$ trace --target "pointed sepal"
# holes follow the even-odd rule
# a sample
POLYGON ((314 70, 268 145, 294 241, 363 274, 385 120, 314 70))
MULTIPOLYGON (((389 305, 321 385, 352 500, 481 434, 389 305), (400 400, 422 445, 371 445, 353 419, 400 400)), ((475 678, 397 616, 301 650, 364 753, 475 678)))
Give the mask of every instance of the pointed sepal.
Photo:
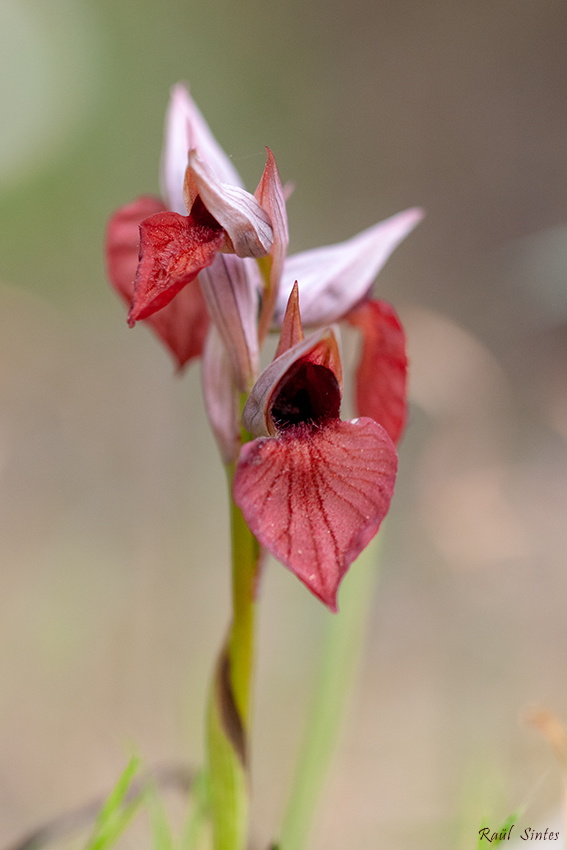
POLYGON ((195 149, 202 160, 207 163, 219 180, 237 186, 242 186, 241 180, 231 161, 216 140, 185 85, 178 83, 171 90, 170 99, 166 117, 160 172, 161 191, 169 209, 184 215, 186 211, 183 196, 183 187, 190 149, 195 149))
POLYGON ((299 296, 298 283, 296 281, 291 292, 284 317, 278 345, 275 355, 275 359, 303 340, 304 336, 299 307, 299 296))
POLYGON ((363 231, 354 237, 342 243, 310 250, 288 258, 285 263, 273 324, 281 325, 288 296, 295 280, 300 280, 300 302, 304 326, 314 326, 336 322, 352 309, 368 292, 376 276, 399 243, 410 233, 423 216, 423 212, 417 207, 398 214, 363 231))
POLYGON ((268 279, 266 283, 259 322, 259 338, 261 344, 266 336, 270 327, 277 299, 278 292, 289 241, 286 201, 280 177, 273 154, 270 149, 266 148, 268 157, 263 175, 255 193, 256 198, 264 210, 268 213, 273 228, 273 242, 270 252, 268 264, 269 268, 268 279))

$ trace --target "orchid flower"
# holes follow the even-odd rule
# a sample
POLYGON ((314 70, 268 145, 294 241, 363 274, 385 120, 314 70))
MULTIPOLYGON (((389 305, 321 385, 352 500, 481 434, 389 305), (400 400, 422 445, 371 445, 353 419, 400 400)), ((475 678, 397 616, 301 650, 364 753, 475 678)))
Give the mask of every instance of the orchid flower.
POLYGON ((109 223, 107 241, 109 277, 122 296, 130 301, 129 324, 141 319, 149 322, 171 350, 180 366, 204 352, 204 392, 208 415, 225 463, 236 460, 239 449, 238 392, 248 393, 257 376, 260 347, 269 327, 281 328, 294 280, 300 280, 300 305, 304 324, 315 329, 343 320, 363 332, 362 356, 357 373, 356 405, 358 414, 371 418, 383 426, 395 443, 400 437, 406 418, 406 361, 404 332, 392 307, 369 296, 373 280, 394 249, 422 217, 419 209, 410 209, 372 227, 341 244, 311 250, 286 258, 288 234, 284 195, 274 158, 269 150, 265 171, 254 196, 247 194, 232 163, 219 146, 184 85, 174 86, 167 115, 161 170, 162 200, 144 196, 118 210, 109 223), (263 257, 262 275, 255 261, 263 257))
MULTIPOLYGON (((209 420, 226 463, 235 461, 240 449, 239 392, 247 394, 257 378, 259 350, 268 328, 282 329, 282 341, 293 325, 289 310, 295 310, 296 322, 312 328, 324 328, 325 337, 316 336, 315 350, 336 346, 334 331, 327 328, 341 319, 362 331, 363 343, 356 385, 356 413, 381 425, 395 444, 400 438, 406 419, 406 359, 404 331, 391 305, 369 296, 373 280, 392 252, 423 216, 419 209, 409 209, 373 226, 345 242, 286 257, 288 234, 284 195, 274 158, 268 149, 268 162, 254 197, 246 193, 232 163, 219 146, 184 85, 174 86, 167 115, 160 181, 164 200, 144 196, 118 210, 110 221, 107 239, 108 272, 116 289, 130 303, 129 324, 141 319, 150 322, 175 356, 180 368, 191 358, 204 353, 203 386, 209 420), (263 261, 262 275, 255 260, 263 257, 263 261)), ((316 582, 298 568, 298 576, 333 608, 338 581, 354 556, 341 549, 327 586, 320 576, 316 582)), ((316 355, 303 348, 307 344, 298 340, 280 352, 275 364, 289 363, 306 362, 316 355)), ((256 516, 249 524, 265 546, 291 567, 290 557, 263 532, 256 516)), ((251 406, 258 403, 258 387, 277 371, 273 363, 255 385, 245 409, 244 426, 248 428, 251 406)), ((275 426, 269 408, 280 391, 272 388, 261 420, 273 438, 275 426)), ((291 445, 289 435, 307 432, 283 427, 276 446, 291 445)), ((326 429, 312 430, 309 440, 303 439, 303 447, 325 437, 326 429)), ((337 426, 338 414, 331 419, 340 434, 354 427, 351 422, 337 426)), ((263 433, 259 418, 249 430, 256 437, 263 433)), ((257 450, 245 445, 243 457, 257 450)))
POLYGON ((254 536, 333 611, 337 610, 336 601, 338 586, 348 567, 375 534, 388 510, 393 491, 397 468, 397 453, 384 427, 365 417, 344 422, 339 417, 342 389, 342 373, 335 331, 331 328, 323 328, 304 339, 298 304, 298 287, 295 283, 283 321, 281 340, 275 359, 260 376, 249 396, 243 411, 243 425, 256 439, 243 445, 233 484, 233 496, 254 536))
MULTIPOLYGON (((279 177, 270 151, 266 169, 257 191, 258 199, 244 190, 237 172, 214 138, 196 105, 183 85, 173 87, 167 118, 160 179, 163 199, 145 195, 116 211, 108 224, 106 250, 109 277, 115 289, 131 305, 127 321, 131 326, 140 320, 147 320, 171 351, 180 368, 202 352, 208 325, 208 313, 213 312, 215 302, 224 301, 227 280, 238 293, 238 301, 250 301, 248 313, 256 306, 261 280, 255 265, 234 262, 235 258, 262 258, 274 254, 276 267, 281 252, 282 234, 272 229, 270 212, 279 224, 282 217, 278 209, 284 202, 277 197, 279 177), (205 269, 209 270, 197 283, 197 275, 205 269), (221 292, 216 291, 220 277, 221 292), (239 278, 233 285, 233 275, 239 278)), ((226 344, 230 340, 221 330, 226 344)))
MULTIPOLYGON (((400 438, 406 419, 406 361, 404 332, 393 308, 385 302, 372 299, 369 294, 373 280, 399 242, 413 229, 422 216, 420 209, 410 209, 372 227, 341 244, 311 250, 286 258, 288 235, 284 200, 274 160, 269 151, 267 166, 254 198, 243 191, 239 174, 214 137, 184 85, 174 86, 167 116, 161 171, 163 201, 145 196, 117 211, 109 224, 107 242, 108 271, 115 288, 131 304, 129 322, 145 318, 171 350, 180 368, 192 358, 202 353, 211 314, 221 337, 206 348, 218 362, 221 353, 214 350, 221 342, 228 351, 238 389, 248 391, 256 375, 259 349, 269 325, 279 328, 294 280, 300 280, 302 317, 306 326, 319 327, 342 319, 362 331, 363 343, 356 385, 356 411, 381 423, 396 443, 400 438), (261 253, 267 245, 259 246, 269 221, 273 225, 267 286, 263 287, 255 262, 240 263, 235 255, 219 254, 237 245, 236 255, 261 253), (258 303, 262 302, 259 328, 255 328, 258 303)), ((234 433, 222 435, 222 423, 235 400, 207 393, 209 417, 226 461, 234 453, 234 433)))
POLYGON ((271 150, 254 196, 246 192, 232 163, 219 146, 186 89, 178 84, 173 90, 168 111, 161 167, 161 198, 143 196, 116 211, 107 229, 107 264, 112 285, 129 304, 128 325, 148 321, 182 368, 192 357, 203 356, 202 380, 207 415, 231 479, 231 507, 233 546, 233 620, 217 664, 208 717, 208 778, 215 850, 242 850, 246 846, 248 802, 247 760, 253 657, 254 609, 261 547, 270 552, 295 574, 331 611, 336 611, 338 587, 349 566, 376 533, 389 508, 397 471, 396 443, 406 420, 406 361, 404 332, 393 308, 369 295, 373 280, 397 245, 419 221, 422 212, 410 209, 376 225, 345 242, 286 257, 289 238, 284 191, 271 150), (343 320, 363 332, 362 356, 357 372, 357 419, 341 421, 342 375, 336 322, 343 320), (260 349, 270 329, 281 333, 274 361, 258 375, 260 349), (312 331, 304 338, 302 320, 312 331))

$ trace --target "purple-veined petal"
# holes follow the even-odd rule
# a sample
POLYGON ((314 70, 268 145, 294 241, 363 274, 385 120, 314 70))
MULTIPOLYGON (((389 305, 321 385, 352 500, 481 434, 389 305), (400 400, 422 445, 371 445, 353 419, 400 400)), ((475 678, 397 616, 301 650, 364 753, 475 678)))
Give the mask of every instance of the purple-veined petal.
POLYGON ((223 459, 226 464, 233 462, 238 455, 240 444, 240 434, 238 393, 227 353, 216 327, 211 325, 205 343, 203 353, 202 376, 203 391, 207 415, 223 459))
POLYGON ((267 148, 268 159, 263 175, 255 193, 256 198, 262 207, 269 215, 273 231, 273 242, 269 259, 269 280, 265 288, 260 317, 258 334, 261 344, 265 338, 269 330, 277 298, 281 276, 289 242, 289 237, 286 206, 284 192, 274 157, 271 150, 267 148))
POLYGON ((385 430, 371 419, 363 418, 347 422, 335 420, 318 429, 300 425, 273 438, 261 438, 243 445, 233 484, 233 495, 250 529, 260 542, 333 611, 337 611, 337 590, 349 566, 377 532, 390 504, 397 470, 397 453, 385 430))
POLYGON ((161 199, 150 195, 143 195, 116 210, 108 221, 105 244, 108 276, 114 288, 124 299, 127 303, 131 303, 134 287, 134 281, 139 261, 140 233, 139 226, 142 221, 157 213, 168 210, 161 199))
MULTIPOLYGON (((134 281, 139 260, 140 235, 139 226, 143 220, 158 212, 165 212, 165 207, 160 199, 150 196, 143 196, 117 210, 109 221, 107 229, 106 247, 108 274, 114 288, 130 306, 134 291, 134 281)), ((207 308, 198 283, 195 279, 184 287, 168 305, 145 320, 169 349, 180 369, 192 358, 201 354, 209 322, 207 308)))
POLYGON ((334 375, 339 391, 339 402, 342 391, 342 371, 335 328, 323 328, 298 343, 278 357, 262 372, 251 391, 244 407, 242 419, 244 427, 254 436, 274 436, 278 431, 278 426, 272 415, 272 402, 282 382, 299 361, 308 360, 313 366, 323 367, 334 375))
POLYGON ((374 279, 398 244, 409 234, 424 215, 418 207, 398 214, 367 229, 345 242, 311 250, 289 257, 285 263, 274 319, 275 325, 281 325, 288 297, 295 280, 300 283, 300 306, 304 325, 313 326, 335 322, 349 312, 367 293, 374 279))
POLYGON ((257 375, 259 351, 258 345, 257 320, 261 281, 256 262, 250 259, 242 259, 232 254, 222 254, 218 253, 210 267, 200 272, 198 279, 212 319, 224 343, 234 374, 237 387, 243 392, 248 392, 257 375))
POLYGON ((199 158, 195 152, 191 150, 185 180, 184 191, 186 210, 190 212, 198 194, 206 208, 227 233, 232 245, 224 250, 229 253, 235 253, 240 257, 260 258, 269 254, 273 243, 273 233, 269 215, 252 195, 240 187, 220 182, 209 167, 199 158))
POLYGON ((225 240, 225 232, 198 200, 189 216, 183 216, 169 211, 156 213, 140 223, 140 259, 136 274, 132 304, 128 317, 128 324, 132 327, 137 321, 148 318, 171 302, 175 295, 197 276, 201 270, 212 263, 225 240))
POLYGON ((172 87, 165 125, 165 131, 160 170, 160 183, 163 196, 167 200, 170 209, 180 214, 185 215, 185 207, 183 197, 183 187, 190 149, 196 149, 201 159, 207 163, 219 180, 238 186, 243 186, 240 177, 231 162, 214 137, 200 111, 191 97, 186 86, 180 83, 172 87))

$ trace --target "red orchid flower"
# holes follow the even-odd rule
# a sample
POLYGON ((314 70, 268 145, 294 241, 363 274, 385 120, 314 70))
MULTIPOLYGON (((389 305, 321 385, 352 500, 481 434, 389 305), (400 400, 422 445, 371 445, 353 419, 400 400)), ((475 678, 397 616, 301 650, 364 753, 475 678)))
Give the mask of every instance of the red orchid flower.
MULTIPOLYGON (((109 275, 116 289, 131 303, 130 322, 144 317, 171 350, 180 367, 202 352, 210 315, 215 323, 235 374, 236 387, 247 392, 256 377, 258 353, 271 321, 276 328, 281 322, 294 279, 300 279, 302 312, 306 326, 318 327, 343 319, 363 332, 362 358, 357 373, 356 410, 381 422, 396 443, 406 422, 406 363, 404 331, 392 307, 368 296, 373 280, 399 242, 412 230, 423 214, 414 208, 377 224, 344 243, 308 251, 285 259, 288 241, 287 220, 281 184, 271 152, 254 199, 243 191, 238 173, 213 136, 185 87, 177 84, 173 90, 168 111, 161 174, 163 201, 145 196, 119 210, 109 223, 107 245, 109 275), (254 262, 242 262, 234 255, 219 253, 235 242, 239 253, 259 254, 264 248, 258 243, 258 232, 247 218, 247 204, 259 204, 260 218, 251 217, 261 231, 266 214, 272 225, 272 245, 268 259, 268 284, 263 286, 254 262), (256 328, 257 311, 261 303, 260 319, 256 328)), ((209 391, 206 405, 215 431, 233 400, 225 397, 223 405, 209 391)), ((211 357, 221 340, 217 340, 206 347, 211 357)), ((222 456, 228 457, 226 445, 222 456)))
MULTIPOLYGON (((229 278, 233 289, 239 290, 239 300, 258 301, 252 291, 260 285, 258 275, 227 258, 266 257, 278 268, 278 258, 287 245, 287 221, 284 234, 281 229, 282 213, 285 220, 285 205, 273 156, 269 151, 267 166, 255 197, 246 192, 235 169, 214 138, 185 87, 177 84, 173 90, 167 117, 161 176, 163 200, 145 195, 118 210, 110 220, 107 231, 107 260, 109 276, 114 287, 130 305, 129 325, 147 319, 172 352, 180 368, 192 357, 201 353, 208 325, 208 312, 214 313, 214 305, 219 299, 219 293, 214 291, 219 278, 223 295, 229 278), (210 274, 196 283, 199 272, 208 268, 210 274), (275 234, 269 215, 276 219, 275 234), (246 295, 242 296, 243 281, 246 295)), ((226 319, 221 333, 226 343, 226 319)))
POLYGON ((107 256, 111 282, 130 305, 129 322, 147 321, 169 347, 181 368, 192 357, 203 355, 203 388, 208 417, 225 463, 237 462, 233 495, 257 539, 334 611, 339 583, 351 563, 377 531, 390 505, 398 460, 393 444, 399 439, 406 419, 406 360, 404 331, 392 307, 369 296, 373 280, 397 245, 413 230, 423 213, 410 209, 372 227, 345 242, 286 257, 288 234, 284 192, 271 151, 255 196, 246 193, 231 162, 221 149, 185 88, 174 87, 167 118, 161 169, 162 199, 144 196, 117 211, 108 225, 107 256), (357 410, 361 417, 346 423, 339 418, 342 389, 342 376, 335 331, 328 326, 341 319, 363 332, 362 356, 357 372, 357 410), (260 348, 270 327, 282 330, 274 362, 257 378, 260 348), (239 392, 248 396, 241 422, 256 439, 240 448, 239 392), (304 340, 299 313, 300 305, 304 324, 317 330, 304 340), (301 297, 294 282, 301 282, 301 297))
POLYGON ((388 509, 393 492, 397 468, 397 455, 393 443, 383 427, 368 417, 342 422, 339 416, 342 391, 342 374, 335 332, 330 328, 321 329, 304 340, 299 314, 297 284, 290 297, 283 323, 281 340, 275 359, 260 376, 249 396, 243 411, 243 425, 257 438, 243 446, 234 477, 233 496, 251 530, 260 542, 333 611, 337 610, 338 587, 349 566, 376 533, 388 509))

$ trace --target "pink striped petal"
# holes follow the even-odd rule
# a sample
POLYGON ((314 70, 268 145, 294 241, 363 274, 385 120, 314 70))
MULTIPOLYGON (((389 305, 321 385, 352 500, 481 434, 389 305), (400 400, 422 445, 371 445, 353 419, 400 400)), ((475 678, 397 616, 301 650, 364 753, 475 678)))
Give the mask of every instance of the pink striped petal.
POLYGON ((276 303, 285 258, 289 241, 288 224, 284 192, 278 170, 272 152, 267 148, 268 160, 261 180, 254 195, 262 207, 269 215, 273 230, 273 241, 269 261, 269 280, 265 288, 261 314, 259 321, 259 337, 261 344, 268 333, 276 303))
POLYGON ((346 242, 307 251, 288 258, 285 263, 274 319, 275 325, 281 325, 288 297, 296 279, 300 282, 300 306, 304 325, 311 326, 328 324, 337 321, 352 309, 368 292, 376 276, 399 243, 410 233, 423 216, 423 212, 416 208, 398 214, 363 231, 346 242))
POLYGON ((229 464, 237 458, 240 445, 239 399, 228 355, 215 325, 211 325, 205 344, 203 354, 202 383, 207 416, 225 464, 229 464))
POLYGON ((243 392, 249 391, 257 375, 259 354, 257 320, 261 280, 256 261, 249 259, 241 259, 235 255, 218 253, 210 267, 202 270, 199 275, 199 282, 212 319, 216 326, 224 343, 234 374, 237 386, 243 392))
POLYGON ((234 479, 233 495, 250 529, 260 542, 333 611, 337 611, 337 593, 339 585, 349 566, 377 532, 388 510, 393 492, 397 467, 397 453, 385 430, 372 420, 364 418, 348 422, 334 421, 319 429, 302 426, 282 432, 277 438, 260 438, 243 446, 234 479))

